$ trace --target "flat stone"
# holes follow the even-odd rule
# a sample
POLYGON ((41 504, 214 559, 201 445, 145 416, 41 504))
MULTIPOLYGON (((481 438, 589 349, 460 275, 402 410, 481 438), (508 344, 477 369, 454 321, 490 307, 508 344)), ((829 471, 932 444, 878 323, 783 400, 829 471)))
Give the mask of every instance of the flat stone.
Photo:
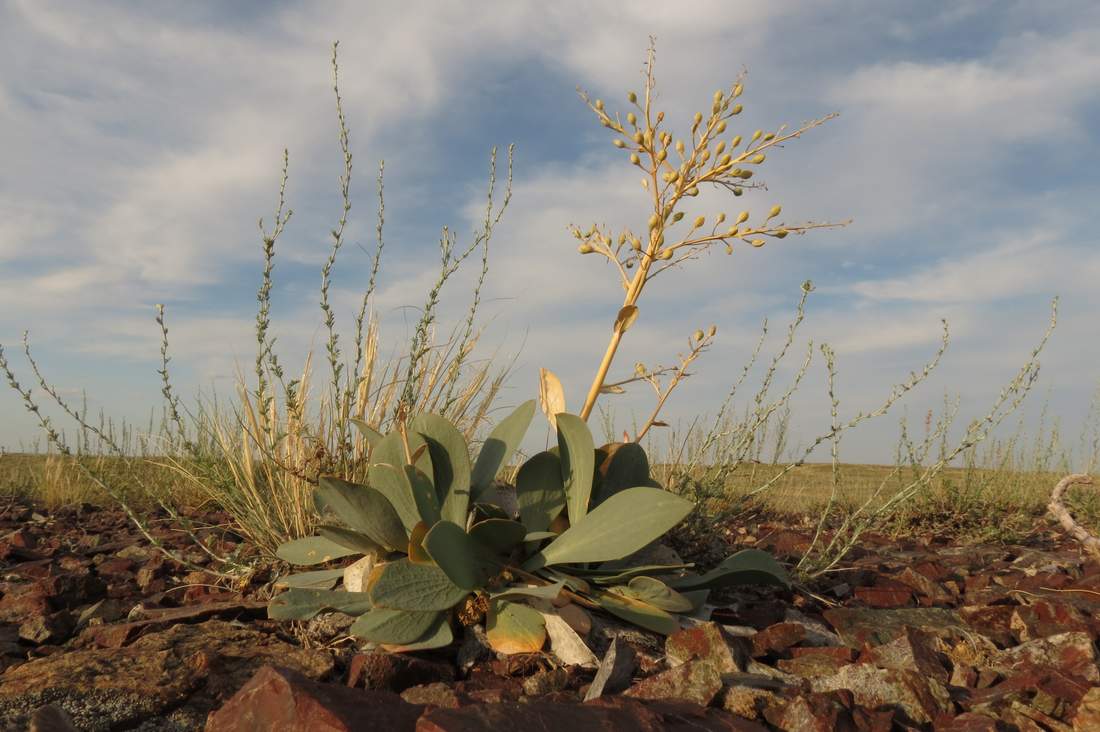
POLYGON ((35 616, 19 625, 19 637, 26 642, 39 645, 45 644, 56 645, 61 643, 69 637, 75 628, 77 622, 68 611, 63 610, 53 614, 35 616))
POLYGON ((400 697, 409 703, 431 707, 439 707, 457 709, 463 705, 463 698, 452 685, 442 682, 413 686, 400 693, 400 697))
POLYGON ((941 683, 947 683, 949 674, 936 649, 936 640, 924 631, 907 627, 899 637, 889 643, 871 648, 861 655, 861 661, 866 661, 880 668, 902 670, 906 669, 915 670, 937 680, 941 683))
POLYGON ((900 636, 906 627, 918 628, 945 640, 966 636, 967 630, 958 614, 951 610, 939 608, 874 609, 868 608, 832 608, 822 613, 846 644, 856 648, 886 644, 900 636))
POLYGON ((841 729, 853 729, 854 723, 850 711, 850 692, 846 700, 842 694, 832 693, 812 693, 799 696, 781 705, 768 708, 765 712, 766 720, 784 732, 834 732, 841 729))
POLYGON ((1068 632, 1091 632, 1091 624, 1082 612, 1071 604, 1044 599, 1038 599, 1028 605, 1014 608, 1009 623, 1010 629, 1021 643, 1027 641, 1068 632))
POLYGON ((854 664, 842 668, 836 675, 812 680, 811 687, 815 692, 849 689, 858 704, 872 708, 888 705, 900 708, 911 719, 920 724, 930 723, 935 716, 951 710, 951 699, 945 687, 933 678, 929 678, 914 670, 879 669, 867 664, 854 664))
POLYGON ((1072 720, 1074 732, 1085 732, 1091 730, 1100 730, 1100 687, 1094 687, 1088 691, 1080 701, 1072 720))
POLYGON ((666 658, 670 666, 678 666, 695 659, 711 663, 719 673, 732 673, 742 670, 738 665, 730 648, 719 626, 715 623, 707 622, 685 630, 678 631, 667 638, 665 645, 666 658))
POLYGON ((696 659, 649 677, 638 682, 624 693, 625 696, 643 699, 673 699, 686 700, 705 707, 711 703, 723 686, 721 673, 711 661, 696 659))
POLYGON ((423 710, 422 706, 408 703, 394 693, 353 689, 337 684, 322 684, 294 672, 268 665, 263 667, 231 698, 207 719, 206 732, 250 732, 254 730, 322 730, 326 732, 365 732, 369 730, 384 730, 396 732, 412 732, 417 729, 417 721, 423 710))
POLYGON ((801 623, 783 622, 771 626, 753 636, 751 653, 754 658, 760 658, 766 656, 778 656, 783 654, 791 647, 802 641, 806 634, 806 629, 801 623))
POLYGON ((371 652, 355 655, 349 665, 347 685, 353 687, 361 685, 368 689, 393 691, 399 693, 412 686, 438 682, 446 682, 453 681, 455 676, 454 668, 451 664, 431 661, 407 655, 382 652, 371 652))
POLYGON ((1012 668, 1027 665, 1057 669, 1067 674, 1077 676, 1091 683, 1100 683, 1100 669, 1097 665, 1096 649, 1090 634, 1082 632, 1069 632, 1026 642, 1016 647, 1002 651, 997 658, 998 664, 1012 668))
POLYGON ((997 719, 982 714, 971 712, 967 712, 951 718, 946 718, 942 721, 937 721, 935 728, 936 732, 999 732, 1004 729, 1003 725, 999 724, 997 719))

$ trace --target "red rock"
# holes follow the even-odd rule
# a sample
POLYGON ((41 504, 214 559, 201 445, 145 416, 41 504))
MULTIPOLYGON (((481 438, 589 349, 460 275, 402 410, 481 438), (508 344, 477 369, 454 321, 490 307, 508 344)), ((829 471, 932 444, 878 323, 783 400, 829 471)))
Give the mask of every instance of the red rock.
POLYGON ((808 656, 800 656, 789 659, 777 659, 776 666, 783 672, 808 679, 830 676, 836 673, 850 662, 832 656, 824 655, 812 655, 808 656))
POLYGON ((1011 619, 1017 607, 1009 605, 995 605, 991 606, 965 606, 958 610, 959 616, 975 631, 988 638, 1001 648, 1016 645, 1017 641, 1011 627, 1011 619))
POLYGON ((895 577, 900 582, 915 591, 921 596, 929 599, 935 604, 950 604, 955 597, 938 581, 921 572, 912 567, 907 567, 895 577))
POLYGON ((723 687, 721 672, 710 662, 696 659, 649 677, 638 682, 624 693, 625 696, 643 699, 677 699, 690 701, 705 707, 711 703, 723 687))
POLYGON ((1094 687, 1087 692, 1081 700, 1072 719, 1073 728, 1075 732, 1086 732, 1092 730, 1100 730, 1100 687, 1094 687))
POLYGON ((135 566, 134 560, 116 557, 103 562, 96 566, 96 570, 99 575, 112 577, 120 575, 127 575, 131 574, 135 566))
POLYGON ((856 598, 871 608, 898 608, 905 607, 911 604, 913 599, 912 591, 908 589, 904 590, 878 587, 857 587, 854 592, 856 598))
POLYGON ((890 705, 898 707, 911 719, 918 723, 928 723, 939 714, 949 711, 952 703, 946 688, 935 679, 927 677, 914 670, 878 669, 868 664, 855 664, 844 667, 836 675, 812 680, 811 687, 817 692, 847 689, 853 694, 856 702, 863 706, 874 708, 890 705))
POLYGON ((38 645, 49 644, 53 645, 60 644, 70 636, 75 628, 75 620, 69 612, 64 610, 48 615, 39 615, 31 618, 19 626, 19 637, 25 641, 38 645))
POLYGON ((719 673, 732 673, 740 670, 729 645, 718 625, 714 623, 705 623, 674 633, 666 639, 665 647, 666 657, 670 666, 677 666, 694 659, 704 660, 713 664, 719 673))
POLYGON ((825 610, 823 616, 837 632, 845 644, 858 649, 866 645, 879 645, 890 642, 901 635, 906 627, 916 627, 944 640, 964 637, 967 631, 955 611, 939 608, 907 608, 893 609, 841 608, 825 610))
POLYGON ((1009 626, 1020 642, 1043 638, 1061 633, 1076 631, 1090 632, 1091 624, 1081 612, 1071 604, 1044 599, 1037 599, 1029 605, 1015 608, 1010 619, 1009 626))
POLYGON ((42 592, 50 598, 51 602, 57 609, 72 608, 91 603, 103 597, 107 586, 102 580, 87 573, 62 573, 45 577, 36 581, 36 585, 41 588, 42 592))
POLYGON ((369 652, 354 656, 349 666, 347 686, 352 687, 363 686, 368 689, 400 692, 413 686, 437 682, 454 680, 454 667, 450 664, 430 661, 412 656, 382 652, 369 652))
POLYGON ((439 707, 456 709, 463 705, 463 698, 452 685, 441 682, 419 685, 408 688, 399 695, 408 703, 430 707, 439 707))
POLYGON ((952 718, 945 718, 941 723, 938 719, 934 727, 935 732, 1000 732, 1006 728, 1001 724, 997 720, 982 714, 967 712, 952 718))
POLYGON ((752 650, 751 654, 755 659, 769 655, 779 656, 791 647, 802 641, 806 635, 805 627, 799 623, 783 622, 771 626, 764 630, 757 633, 752 639, 752 650))
POLYGON ((1030 641, 1001 652, 998 661, 1013 667, 1026 666, 1035 666, 1056 669, 1072 676, 1077 676, 1091 683, 1100 683, 1100 669, 1097 665, 1096 650, 1090 635, 1083 632, 1069 632, 1030 641))
POLYGON ((895 711, 889 708, 876 710, 870 710, 863 707, 857 707, 852 710, 852 717, 856 728, 861 732, 892 732, 895 727, 895 711))
POLYGON ((828 656, 847 663, 855 660, 855 650, 846 646, 827 646, 825 647, 795 647, 790 649, 792 657, 797 658, 807 656, 828 656))
POLYGON ((855 723, 851 715, 851 694, 846 695, 835 693, 813 693, 799 696, 780 706, 769 707, 764 713, 767 721, 784 732, 836 732, 842 730, 855 730, 855 723))
POLYGON ((28 619, 53 612, 53 606, 43 589, 33 585, 6 592, 0 600, 0 623, 18 623, 28 619))
POLYGON ((355 690, 340 685, 317 683, 295 672, 265 665, 231 698, 208 718, 205 732, 251 732, 255 730, 316 730, 320 732, 348 732, 374 730, 392 730, 396 732, 413 732, 424 707, 407 703, 391 692, 355 690))
POLYGON ((155 609, 145 610, 142 614, 143 619, 123 624, 93 626, 85 630, 81 637, 86 637, 94 644, 102 648, 120 648, 129 644, 141 635, 181 623, 197 622, 216 617, 245 617, 266 613, 266 603, 257 601, 238 601, 220 604, 211 604, 194 607, 155 609))
POLYGON ((901 670, 906 669, 915 670, 946 684, 949 674, 936 649, 935 640, 926 632, 913 628, 906 628, 901 636, 890 643, 870 648, 866 652, 861 654, 861 660, 871 663, 878 667, 901 670))

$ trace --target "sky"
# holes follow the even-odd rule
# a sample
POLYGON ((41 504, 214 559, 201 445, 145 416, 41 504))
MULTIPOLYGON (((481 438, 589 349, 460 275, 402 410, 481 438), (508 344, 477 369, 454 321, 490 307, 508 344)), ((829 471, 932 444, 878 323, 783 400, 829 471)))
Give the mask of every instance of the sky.
MULTIPOLYGON (((901 2, 883 0, 587 3, 577 2, 70 2, 6 0, 0 10, 0 340, 25 386, 32 380, 19 348, 27 329, 45 373, 70 398, 87 393, 89 409, 142 424, 160 403, 155 303, 166 304, 178 390, 232 393, 235 372, 254 358, 254 318, 262 255, 256 222, 274 209, 284 148, 290 151, 288 201, 295 213, 276 254, 272 326, 285 362, 324 345, 316 291, 339 210, 340 159, 330 69, 331 43, 340 40, 341 89, 355 163, 348 237, 331 285, 338 327, 347 332, 368 274, 374 239, 377 162, 386 165, 386 246, 375 308, 389 349, 407 340, 437 267, 439 229, 448 224, 467 243, 482 214, 489 150, 516 144, 512 202, 491 242, 480 355, 517 361, 499 406, 535 397, 540 366, 560 375, 571 411, 578 411, 622 299, 613 269, 577 253, 568 225, 644 228, 646 199, 636 172, 576 94, 579 86, 625 114, 627 90, 640 90, 648 38, 656 37, 658 102, 674 132, 745 72, 739 133, 840 113, 836 119, 773 153, 759 175, 768 187, 736 200, 714 192, 700 197, 701 212, 765 211, 778 202, 787 221, 852 221, 851 225, 706 257, 652 281, 611 375, 625 378, 635 362, 672 363, 696 327, 718 326, 718 339, 669 401, 664 419, 677 426, 716 410, 769 319, 765 355, 779 346, 805 279, 815 283, 790 361, 777 377, 785 385, 810 339, 835 350, 841 418, 872 408, 937 350, 942 317, 951 325, 951 345, 935 375, 884 418, 844 438, 842 458, 862 462, 891 461, 901 415, 918 424, 949 395, 961 398, 960 425, 984 413, 1029 354, 1048 323, 1051 298, 1060 296, 1060 322, 1042 360, 1042 377, 1023 415, 1034 431, 1044 410, 1075 443, 1100 376, 1099 296, 1100 256, 1092 209, 1100 194, 1100 6, 1090 0, 901 2)), ((806 442, 827 428, 830 415, 820 353, 792 405, 792 443, 806 442)), ((13 391, 0 392, 0 446, 33 446, 39 432, 13 391)), ((442 295, 443 328, 463 318, 477 266, 461 270, 442 295)), ((652 392, 605 398, 618 430, 652 409, 652 392)))

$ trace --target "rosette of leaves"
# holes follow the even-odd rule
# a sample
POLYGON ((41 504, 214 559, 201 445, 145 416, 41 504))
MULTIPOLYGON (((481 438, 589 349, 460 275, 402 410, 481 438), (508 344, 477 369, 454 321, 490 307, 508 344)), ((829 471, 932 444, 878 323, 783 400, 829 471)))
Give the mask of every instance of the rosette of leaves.
POLYGON ((441 647, 453 642, 455 625, 484 622, 490 644, 504 653, 538 651, 546 640, 543 611, 571 603, 610 614, 644 628, 667 635, 680 627, 676 615, 698 609, 711 588, 740 583, 788 583, 784 570, 770 555, 754 550, 739 552, 706 574, 691 574, 687 564, 636 566, 623 560, 663 536, 689 514, 694 505, 653 482, 644 450, 634 442, 596 447, 584 421, 566 412, 556 415, 557 447, 531 456, 515 473, 514 499, 506 502, 495 479, 517 449, 536 411, 533 400, 520 406, 491 432, 473 463, 460 430, 439 415, 421 414, 385 437, 361 422, 355 422, 371 446, 367 485, 322 477, 314 495, 316 509, 326 519, 315 536, 290 541, 278 550, 279 557, 295 565, 316 566, 359 555, 373 557, 373 565, 359 590, 335 589, 344 575, 344 568, 323 568, 283 577, 278 584, 289 588, 269 603, 270 618, 304 621, 327 609, 357 616, 349 632, 393 651, 441 647))

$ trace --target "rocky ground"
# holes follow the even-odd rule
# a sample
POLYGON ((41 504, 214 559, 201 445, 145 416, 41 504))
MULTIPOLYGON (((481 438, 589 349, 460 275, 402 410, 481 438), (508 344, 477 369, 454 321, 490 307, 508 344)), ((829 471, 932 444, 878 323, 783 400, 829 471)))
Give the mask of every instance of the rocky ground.
MULTIPOLYGON (((872 536, 839 569, 803 592, 745 588, 720 597, 709 622, 697 621, 667 640, 589 615, 570 622, 594 652, 593 662, 565 666, 552 652, 499 658, 486 648, 480 628, 468 628, 461 644, 442 652, 397 656, 363 650, 342 633, 350 619, 332 613, 305 624, 275 624, 264 617, 272 575, 262 571, 246 586, 230 587, 209 573, 181 567, 152 548, 119 512, 83 506, 51 512, 15 504, 0 508, 0 728, 7 730, 447 730, 822 730, 1100 730, 1100 672, 1095 644, 1100 628, 1100 564, 1047 526, 1020 546, 959 546, 935 536, 899 542, 872 536)), ((733 533, 729 543, 767 548, 781 556, 797 556, 808 542, 808 531, 762 523, 733 533)), ((209 557, 171 526, 155 522, 155 536, 200 567, 209 557)), ((240 548, 230 533, 207 530, 210 546, 223 553, 240 548)))

